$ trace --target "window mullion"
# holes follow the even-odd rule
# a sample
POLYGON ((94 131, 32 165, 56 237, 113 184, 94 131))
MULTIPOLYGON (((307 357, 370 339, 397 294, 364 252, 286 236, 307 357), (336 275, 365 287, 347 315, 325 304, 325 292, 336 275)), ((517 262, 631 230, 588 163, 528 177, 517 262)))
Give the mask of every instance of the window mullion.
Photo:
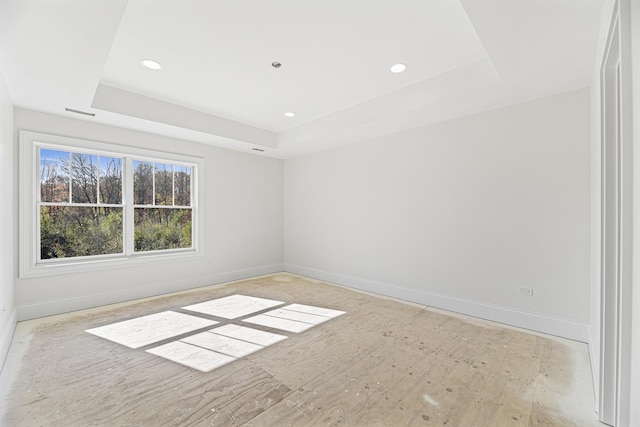
POLYGON ((101 172, 100 168, 101 158, 100 156, 97 156, 97 163, 96 184, 96 204, 100 204, 101 200, 100 189, 100 182, 101 172))
POLYGON ((156 164, 152 162, 152 205, 155 206, 156 204, 156 164))
POLYGON ((72 195, 73 189, 72 168, 72 156, 73 156, 72 152, 69 152, 68 175, 69 173, 69 189, 68 193, 69 197, 69 202, 70 204, 73 200, 72 195))
POLYGON ((123 176, 124 181, 123 196, 124 200, 123 213, 124 243, 125 255, 130 257, 134 252, 134 206, 133 199, 134 195, 133 174, 133 160, 130 156, 125 157, 123 176))

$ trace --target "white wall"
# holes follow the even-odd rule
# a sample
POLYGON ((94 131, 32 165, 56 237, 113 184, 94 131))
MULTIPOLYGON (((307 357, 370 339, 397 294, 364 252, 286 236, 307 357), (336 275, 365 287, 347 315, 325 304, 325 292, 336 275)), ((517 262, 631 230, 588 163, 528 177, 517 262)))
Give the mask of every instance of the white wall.
POLYGON ((19 320, 190 288, 280 271, 283 267, 283 225, 282 160, 242 153, 150 134, 16 108, 14 114, 15 129, 14 138, 18 145, 18 130, 27 130, 197 156, 205 158, 206 256, 203 260, 161 262, 138 267, 17 280, 15 292, 19 320))
POLYGON ((633 222, 634 234, 633 254, 634 252, 632 303, 632 334, 631 353, 630 392, 627 405, 630 411, 629 417, 630 425, 635 426, 640 425, 640 373, 640 73, 640 4, 636 1, 627 1, 630 11, 629 26, 631 34, 631 64, 633 84, 633 152, 634 178, 633 182, 634 190, 634 218, 633 222))
POLYGON ((0 204, 0 368, 3 363, 15 328, 16 320, 16 314, 14 300, 14 273, 16 266, 13 243, 14 239, 14 209, 16 205, 15 196, 14 176, 13 113, 13 107, 2 75, 0 75, 0 176, 2 200, 0 204))
POLYGON ((590 198, 590 90, 581 90, 512 106, 285 161, 285 270, 326 280, 554 334, 587 341, 590 310, 589 254, 590 198), (534 288, 534 297, 517 295, 518 287, 534 288))
POLYGON ((597 412, 600 404, 599 390, 600 386, 600 326, 601 318, 600 277, 601 271, 600 260, 601 252, 600 248, 601 240, 601 168, 600 164, 601 158, 599 102, 600 102, 599 83, 599 73, 595 72, 591 92, 592 117, 591 122, 592 131, 591 140, 591 203, 590 246, 591 258, 590 264, 591 287, 590 291, 591 301, 589 335, 588 344, 594 385, 595 407, 597 412))

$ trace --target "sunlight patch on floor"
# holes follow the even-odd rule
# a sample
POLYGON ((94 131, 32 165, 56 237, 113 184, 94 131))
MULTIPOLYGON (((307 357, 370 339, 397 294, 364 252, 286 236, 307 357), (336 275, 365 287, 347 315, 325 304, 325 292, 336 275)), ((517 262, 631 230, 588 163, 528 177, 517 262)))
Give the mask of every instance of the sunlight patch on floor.
POLYGON ((287 339, 287 336, 277 334, 269 332, 254 329, 234 324, 228 324, 212 330, 210 331, 217 334, 257 344, 265 347, 287 339))
POLYGON ((303 332, 312 327, 320 324, 345 313, 342 311, 298 304, 291 304, 281 308, 269 311, 259 315, 248 318, 244 320, 246 322, 296 333, 303 332))
POLYGON ((233 295, 227 297, 221 298, 183 307, 183 309, 197 312, 213 316, 220 317, 227 319, 234 319, 276 306, 284 304, 284 302, 242 295, 233 295))
POLYGON ((205 332, 184 338, 180 341, 190 344, 234 357, 239 358, 250 354, 264 348, 263 346, 209 332, 205 332))
POLYGON ((288 338, 287 336, 230 323, 205 331, 201 330, 221 322, 201 317, 198 314, 245 322, 289 332, 300 333, 345 313, 341 311, 299 304, 292 304, 243 319, 239 319, 286 303, 284 302, 242 295, 233 295, 183 307, 184 310, 192 311, 195 315, 190 315, 171 311, 167 311, 111 324, 87 330, 86 332, 133 349, 140 348, 184 335, 181 338, 147 349, 146 352, 203 372, 208 372, 233 361, 251 354, 288 338))
POLYGON ((300 333, 314 326, 313 324, 265 315, 257 315, 244 320, 244 322, 250 323, 296 333, 300 333))
POLYGON ((312 306, 299 304, 291 304, 282 308, 289 310, 304 313, 314 314, 326 317, 334 318, 346 313, 343 311, 336 310, 325 308, 312 306))
POLYGON ((166 311, 87 330, 86 332, 123 345, 133 349, 142 347, 186 333, 220 323, 215 321, 185 314, 170 311, 166 311))
POLYGON ((164 358, 191 368, 204 372, 208 372, 214 369, 236 360, 236 358, 179 341, 176 341, 147 350, 147 352, 164 358))

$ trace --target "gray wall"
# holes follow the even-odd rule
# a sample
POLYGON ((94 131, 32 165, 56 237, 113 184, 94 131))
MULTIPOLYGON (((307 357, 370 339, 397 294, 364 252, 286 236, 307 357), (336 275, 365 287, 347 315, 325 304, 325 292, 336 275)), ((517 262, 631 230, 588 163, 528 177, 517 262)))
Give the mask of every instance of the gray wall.
POLYGON ((16 205, 16 194, 14 182, 14 159, 13 128, 13 107, 2 75, 0 75, 0 177, 2 201, 0 205, 0 366, 2 366, 16 324, 16 314, 14 302, 14 273, 16 266, 14 254, 14 232, 15 226, 14 209, 16 205))
POLYGON ((207 257, 200 261, 162 263, 125 269, 16 280, 15 296, 20 318, 29 318, 263 274, 284 269, 362 289, 587 342, 589 317, 589 90, 583 89, 285 161, 256 156, 168 138, 20 109, 14 110, 15 135, 21 129, 201 156, 206 160, 207 257), (534 288, 533 297, 517 295, 518 287, 534 288))
POLYGON ((165 137, 15 108, 14 117, 16 142, 19 130, 26 130, 196 156, 205 158, 206 255, 204 259, 184 261, 162 261, 134 267, 24 279, 18 279, 16 285, 16 300, 20 320, 24 319, 190 288, 280 271, 283 264, 283 196, 282 187, 283 161, 165 137))
POLYGON ((500 109, 285 161, 285 269, 346 285, 576 339, 587 341, 589 320, 590 134, 590 90, 585 89, 500 109), (518 287, 534 288, 533 297, 517 295, 518 287))

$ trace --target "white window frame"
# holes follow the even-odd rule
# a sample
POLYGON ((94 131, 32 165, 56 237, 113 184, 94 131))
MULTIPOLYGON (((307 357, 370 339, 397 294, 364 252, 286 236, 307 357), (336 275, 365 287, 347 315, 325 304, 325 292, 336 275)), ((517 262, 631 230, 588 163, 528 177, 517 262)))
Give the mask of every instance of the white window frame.
POLYGON ((20 212, 19 231, 20 277, 32 277, 109 269, 134 266, 138 264, 198 258, 204 258, 204 180, 204 159, 199 157, 114 144, 27 131, 19 131, 20 146, 19 207, 20 212), (68 151, 111 156, 123 158, 123 253, 47 260, 40 260, 40 214, 38 204, 40 198, 39 163, 39 147, 68 151), (135 160, 191 166, 192 170, 191 180, 192 188, 192 247, 154 251, 134 252, 133 162, 135 160))

